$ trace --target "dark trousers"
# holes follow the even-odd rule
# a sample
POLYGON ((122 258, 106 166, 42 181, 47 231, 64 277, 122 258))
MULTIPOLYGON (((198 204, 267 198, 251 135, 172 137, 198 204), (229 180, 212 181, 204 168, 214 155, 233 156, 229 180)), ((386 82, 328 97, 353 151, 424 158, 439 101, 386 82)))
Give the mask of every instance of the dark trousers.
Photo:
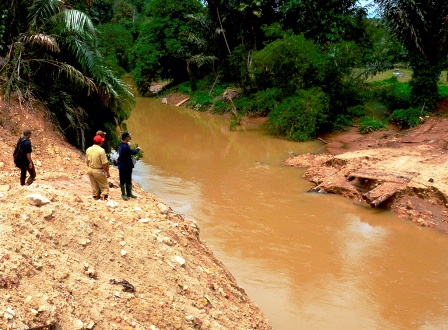
POLYGON ((120 185, 127 184, 131 184, 132 182, 132 169, 128 169, 130 170, 119 170, 119 173, 120 185))
POLYGON ((27 166, 21 167, 21 172, 20 181, 21 185, 25 185, 25 181, 27 172, 28 172, 30 176, 28 177, 27 184, 30 185, 32 184, 36 176, 35 166, 33 164, 33 167, 31 169, 28 164, 27 166))

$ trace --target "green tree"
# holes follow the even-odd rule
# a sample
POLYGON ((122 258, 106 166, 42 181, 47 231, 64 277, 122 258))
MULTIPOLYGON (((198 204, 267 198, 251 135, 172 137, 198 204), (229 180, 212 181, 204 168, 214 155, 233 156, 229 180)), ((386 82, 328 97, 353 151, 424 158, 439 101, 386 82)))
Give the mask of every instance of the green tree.
POLYGON ((113 23, 118 23, 123 20, 126 21, 132 21, 134 17, 134 9, 132 5, 128 3, 123 0, 116 0, 114 5, 113 8, 113 12, 114 14, 112 20, 113 23))
POLYGON ((285 29, 290 29, 297 34, 303 33, 307 39, 312 39, 318 44, 322 45, 328 42, 338 42, 342 40, 349 41, 356 41, 364 39, 364 19, 366 16, 366 12, 364 8, 358 5, 358 0, 288 0, 281 3, 280 7, 280 11, 282 15, 281 21, 285 29))
POLYGON ((193 55, 198 53, 197 47, 189 41, 188 36, 190 33, 193 23, 187 15, 200 13, 204 8, 199 0, 184 0, 180 1, 170 0, 151 0, 147 2, 145 9, 145 19, 143 20, 139 30, 139 37, 134 46, 135 68, 133 72, 133 78, 140 93, 144 94, 148 91, 149 85, 152 81, 159 79, 171 79, 175 82, 181 82, 188 79, 187 62, 193 55))
POLYGON ((443 67, 446 63, 448 52, 448 7, 445 0, 422 1, 404 0, 374 0, 378 6, 381 16, 390 32, 396 36, 408 51, 411 65, 413 69, 413 75, 410 83, 411 87, 411 101, 414 106, 420 106, 424 105, 431 110, 439 99, 438 92, 437 83, 443 67))
POLYGON ((130 66, 132 53, 133 39, 131 32, 120 24, 115 24, 109 23, 98 26, 99 49, 109 67, 118 74, 122 74, 130 71, 130 66))
POLYGON ((6 63, 0 70, 0 75, 3 79, 0 88, 7 96, 16 95, 20 101, 25 103, 37 98, 46 102, 48 109, 70 141, 84 148, 85 137, 90 135, 100 127, 106 126, 110 132, 114 132, 117 125, 121 124, 128 116, 133 99, 132 95, 121 81, 104 65, 101 57, 96 50, 97 44, 96 31, 90 19, 83 12, 65 7, 60 0, 12 0, 8 9, 10 29, 7 37, 8 51, 5 58, 6 63))

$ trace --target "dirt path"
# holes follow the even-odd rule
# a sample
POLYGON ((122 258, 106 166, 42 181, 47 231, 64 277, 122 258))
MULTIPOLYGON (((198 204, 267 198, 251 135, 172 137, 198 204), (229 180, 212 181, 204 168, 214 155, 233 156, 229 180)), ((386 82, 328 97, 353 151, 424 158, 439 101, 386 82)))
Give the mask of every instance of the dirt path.
POLYGON ((175 213, 162 201, 137 187, 134 192, 139 196, 136 200, 123 201, 117 185, 118 175, 116 169, 111 169, 112 185, 109 203, 92 200, 83 155, 64 141, 62 135, 52 127, 42 111, 21 109, 17 104, 9 106, 0 99, 0 329, 25 329, 46 325, 54 325, 53 329, 141 329, 272 329, 259 308, 252 302, 225 267, 199 239, 199 229, 195 223, 175 213), (19 171, 13 166, 12 153, 17 140, 24 128, 32 129, 33 157, 37 171, 37 179, 30 187, 19 186, 19 171))
POLYGON ((417 128, 407 131, 399 131, 394 128, 385 131, 362 135, 357 132, 357 128, 353 127, 350 131, 338 134, 321 136, 327 142, 326 147, 329 154, 315 155, 308 154, 290 158, 284 162, 287 166, 309 167, 303 178, 315 183, 316 187, 313 191, 320 192, 337 193, 377 207, 390 209, 400 217, 409 219, 419 225, 435 228, 448 234, 448 134, 446 130, 448 118, 444 117, 425 118, 425 122, 417 128))

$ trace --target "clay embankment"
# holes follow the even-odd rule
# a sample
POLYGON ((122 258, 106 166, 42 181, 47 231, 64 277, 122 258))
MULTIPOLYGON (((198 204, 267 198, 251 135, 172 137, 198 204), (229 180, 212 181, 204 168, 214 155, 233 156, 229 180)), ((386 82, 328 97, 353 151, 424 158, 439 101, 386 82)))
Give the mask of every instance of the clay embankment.
MULTIPOLYGON (((50 126, 39 110, 33 112, 0 103, 0 329, 26 329, 43 325, 53 325, 55 329, 271 329, 260 310, 237 284, 232 276, 199 239, 199 230, 195 223, 175 213, 161 201, 136 187, 137 200, 121 201, 119 189, 112 187, 109 202, 95 202, 90 195, 90 187, 82 154, 63 140, 62 135, 50 126), (37 172, 37 181, 26 188, 19 185, 19 173, 12 163, 12 151, 18 138, 25 127, 32 129, 33 156, 37 172)), ((118 172, 112 169, 112 183, 117 181, 118 172)))
POLYGON ((360 135, 354 127, 348 132, 321 137, 327 142, 326 147, 329 153, 317 155, 305 154, 285 160, 285 165, 300 167, 309 167, 303 177, 317 185, 311 191, 335 193, 355 199, 361 203, 375 207, 390 209, 402 218, 409 219, 419 225, 434 228, 448 233, 448 136, 447 130, 448 118, 444 117, 428 117, 420 127, 407 131, 399 131, 393 128, 386 132, 376 132, 366 135, 360 135))

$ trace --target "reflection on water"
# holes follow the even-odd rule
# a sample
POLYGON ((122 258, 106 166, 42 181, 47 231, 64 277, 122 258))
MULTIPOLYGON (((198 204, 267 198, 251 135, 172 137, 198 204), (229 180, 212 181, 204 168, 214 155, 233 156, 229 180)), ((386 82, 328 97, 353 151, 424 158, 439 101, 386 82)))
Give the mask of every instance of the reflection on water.
POLYGON ((304 170, 285 168, 280 163, 292 153, 321 152, 322 146, 319 142, 295 143, 271 137, 255 126, 236 132, 228 131, 228 121, 224 118, 163 105, 156 99, 140 98, 128 124, 134 139, 144 150, 144 161, 138 163, 133 177, 144 189, 166 201, 175 211, 197 221, 201 230, 201 236, 224 263, 253 300, 261 307, 275 329, 435 329, 448 328, 448 296, 446 288, 448 284, 448 237, 397 218, 388 212, 369 208, 338 196, 305 193, 312 185, 300 178, 304 170))

